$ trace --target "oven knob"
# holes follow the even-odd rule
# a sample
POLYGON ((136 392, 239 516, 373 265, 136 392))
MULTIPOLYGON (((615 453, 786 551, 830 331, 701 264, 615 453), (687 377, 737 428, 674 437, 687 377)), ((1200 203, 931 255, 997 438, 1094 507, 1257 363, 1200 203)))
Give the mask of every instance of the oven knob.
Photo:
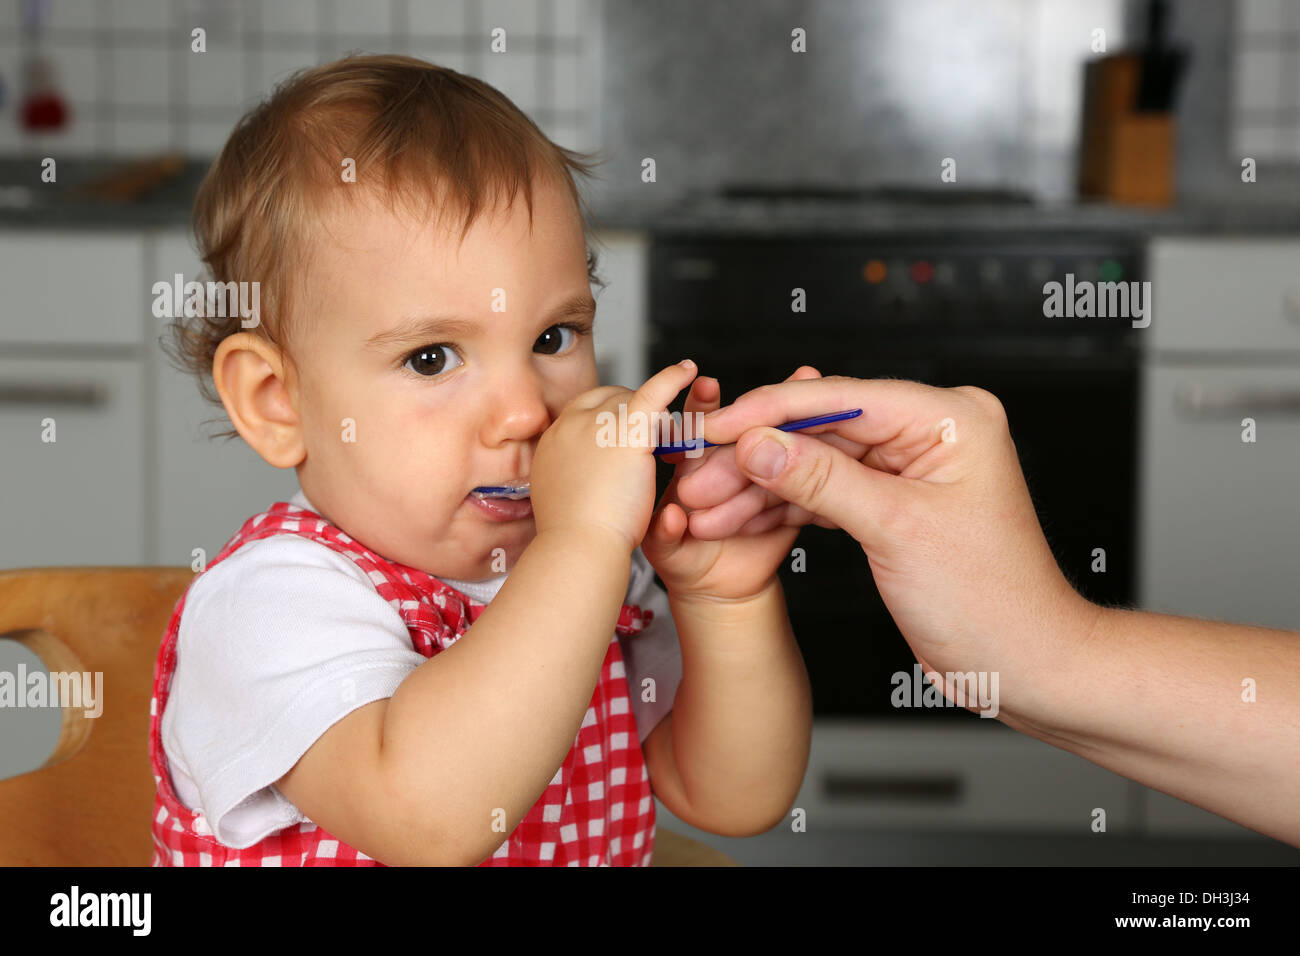
POLYGON ((709 280, 716 277, 718 270, 716 261, 705 258, 694 257, 692 258, 677 258, 672 262, 670 270, 671 274, 674 279, 686 281, 696 281, 709 280))
POLYGON ((862 267, 862 278, 868 283, 872 285, 878 285, 884 281, 888 274, 888 269, 884 262, 878 259, 871 259, 862 267))

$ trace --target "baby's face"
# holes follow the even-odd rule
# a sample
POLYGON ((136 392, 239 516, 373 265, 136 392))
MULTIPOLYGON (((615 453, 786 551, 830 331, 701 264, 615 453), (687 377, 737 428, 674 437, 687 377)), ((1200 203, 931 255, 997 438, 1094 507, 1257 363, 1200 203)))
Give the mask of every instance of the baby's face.
POLYGON ((586 248, 579 214, 563 187, 541 180, 534 184, 532 231, 521 192, 508 212, 483 212, 457 250, 456 235, 388 212, 375 202, 342 207, 312 246, 292 358, 307 457, 297 470, 304 493, 329 521, 380 555, 438 576, 476 580, 502 570, 493 550, 500 548, 509 569, 536 533, 529 503, 502 502, 495 513, 469 496, 473 487, 528 480, 539 437, 573 396, 598 385, 591 330, 595 308, 587 272, 586 248))

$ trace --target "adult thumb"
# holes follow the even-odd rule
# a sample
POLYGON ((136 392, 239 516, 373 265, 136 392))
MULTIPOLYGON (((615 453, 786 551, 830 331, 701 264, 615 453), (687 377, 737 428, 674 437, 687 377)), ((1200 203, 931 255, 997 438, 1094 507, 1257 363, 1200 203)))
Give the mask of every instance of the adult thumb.
POLYGON ((854 459, 836 447, 813 437, 785 432, 769 427, 756 427, 745 432, 736 443, 735 459, 742 472, 756 484, 801 507, 838 525, 865 546, 874 542, 879 524, 878 516, 883 515, 896 491, 887 484, 890 476, 875 470, 854 459))

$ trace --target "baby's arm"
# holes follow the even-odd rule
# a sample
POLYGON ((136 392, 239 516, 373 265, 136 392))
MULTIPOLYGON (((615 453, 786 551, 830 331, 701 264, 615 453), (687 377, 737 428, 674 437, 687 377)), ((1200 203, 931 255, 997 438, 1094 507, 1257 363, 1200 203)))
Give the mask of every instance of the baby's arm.
POLYGON ((416 668, 391 697, 359 708, 325 732, 279 783, 280 791, 308 817, 336 837, 386 864, 480 864, 511 833, 544 792, 580 731, 629 582, 631 554, 645 533, 654 499, 654 463, 648 448, 599 446, 596 440, 599 415, 613 415, 621 402, 640 414, 662 411, 694 374, 694 369, 674 365, 651 378, 636 393, 610 386, 577 396, 540 439, 530 475, 537 532, 499 593, 462 639, 416 668), (504 829, 492 825, 503 810, 504 829))
POLYGON ((734 838, 762 834, 782 821, 795 801, 806 771, 810 748, 812 700, 806 669, 791 628, 779 582, 745 602, 712 602, 669 595, 683 659, 683 675, 670 712, 645 741, 645 752, 655 794, 675 816, 702 830, 734 838))
POLYGON ((502 590, 464 637, 414 670, 391 697, 359 708, 327 730, 278 783, 280 791, 310 819, 342 841, 389 865, 475 865, 488 857, 536 803, 572 745, 586 711, 628 583, 631 558, 620 536, 588 528, 540 533, 521 556, 502 590), (505 831, 492 826, 498 809, 505 812, 505 831))

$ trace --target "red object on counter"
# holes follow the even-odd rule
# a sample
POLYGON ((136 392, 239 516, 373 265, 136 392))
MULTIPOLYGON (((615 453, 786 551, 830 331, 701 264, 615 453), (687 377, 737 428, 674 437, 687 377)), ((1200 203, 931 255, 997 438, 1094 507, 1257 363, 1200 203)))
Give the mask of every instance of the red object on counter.
POLYGON ((25 75, 25 93, 21 107, 21 124, 26 131, 47 131, 60 128, 68 121, 69 111, 65 101, 58 88, 54 66, 49 60, 40 54, 35 54, 27 61, 25 75))
POLYGON ((31 131, 56 129, 61 127, 67 122, 68 110, 62 98, 53 93, 43 93, 28 98, 22 107, 22 124, 24 128, 31 131))

